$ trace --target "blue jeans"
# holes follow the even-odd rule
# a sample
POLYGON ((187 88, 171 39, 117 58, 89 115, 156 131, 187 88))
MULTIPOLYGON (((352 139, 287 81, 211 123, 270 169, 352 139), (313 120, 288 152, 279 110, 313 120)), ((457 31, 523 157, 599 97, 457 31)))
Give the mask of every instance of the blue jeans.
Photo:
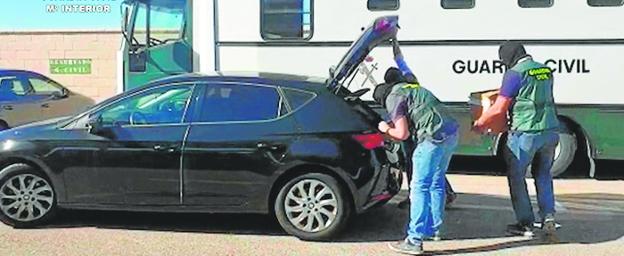
POLYGON ((418 144, 413 153, 412 161, 413 167, 412 179, 410 183, 410 220, 407 229, 407 238, 414 243, 421 243, 424 238, 433 236, 440 228, 443 222, 445 202, 445 175, 453 153, 458 143, 458 136, 456 132, 441 142, 434 142, 428 139, 418 144))
POLYGON ((542 221, 546 215, 550 215, 555 213, 555 201, 552 178, 550 171, 553 163, 555 150, 559 140, 558 134, 554 131, 546 131, 537 133, 509 132, 506 148, 505 157, 508 167, 508 180, 513 208, 519 224, 528 225, 532 225, 535 219, 528 191, 525 177, 528 166, 532 164, 533 173, 537 194, 537 198, 540 212, 539 213, 542 221))

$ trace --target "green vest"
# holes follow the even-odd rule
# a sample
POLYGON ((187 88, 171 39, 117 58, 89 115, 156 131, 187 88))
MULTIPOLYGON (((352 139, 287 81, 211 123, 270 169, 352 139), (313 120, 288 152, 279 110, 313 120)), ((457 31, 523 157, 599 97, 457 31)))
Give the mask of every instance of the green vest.
POLYGON ((449 132, 455 132, 458 128, 457 122, 449 114, 445 106, 428 90, 418 84, 413 84, 401 83, 394 86, 391 93, 406 96, 408 100, 408 112, 410 123, 410 132, 414 135, 418 142, 422 142, 426 138, 438 139, 436 132, 452 130, 449 132))
POLYGON ((553 77, 551 69, 542 64, 529 59, 514 66, 511 70, 518 72, 522 77, 522 85, 520 90, 511 109, 511 130, 526 132, 537 132, 547 130, 555 129, 559 126, 556 109, 553 96, 553 77))

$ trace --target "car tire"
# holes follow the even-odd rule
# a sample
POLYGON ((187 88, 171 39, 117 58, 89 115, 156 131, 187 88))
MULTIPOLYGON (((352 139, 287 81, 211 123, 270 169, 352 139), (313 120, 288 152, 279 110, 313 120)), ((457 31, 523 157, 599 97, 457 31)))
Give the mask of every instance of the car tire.
POLYGON ((329 175, 317 173, 309 173, 295 178, 286 183, 280 190, 275 201, 274 209, 277 220, 286 232, 303 240, 321 241, 333 238, 345 228, 350 218, 352 210, 352 205, 349 201, 344 188, 340 185, 336 179, 329 175), (313 191, 311 197, 309 191, 313 191))
POLYGON ((0 171, 0 221, 15 228, 29 228, 38 226, 48 221, 55 216, 57 210, 56 203, 56 194, 52 184, 46 176, 41 172, 29 165, 19 163, 10 165, 0 171))
POLYGON ((0 121, 0 131, 8 130, 10 128, 6 122, 2 121, 0 121))

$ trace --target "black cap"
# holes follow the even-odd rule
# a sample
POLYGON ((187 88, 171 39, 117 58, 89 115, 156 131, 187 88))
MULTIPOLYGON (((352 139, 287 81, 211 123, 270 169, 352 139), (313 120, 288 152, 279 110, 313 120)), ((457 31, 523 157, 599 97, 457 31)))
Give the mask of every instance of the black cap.
POLYGON ((394 67, 389 67, 384 76, 385 83, 388 84, 392 84, 392 85, 396 84, 400 82, 404 82, 405 80, 405 78, 402 73, 398 68, 394 67))

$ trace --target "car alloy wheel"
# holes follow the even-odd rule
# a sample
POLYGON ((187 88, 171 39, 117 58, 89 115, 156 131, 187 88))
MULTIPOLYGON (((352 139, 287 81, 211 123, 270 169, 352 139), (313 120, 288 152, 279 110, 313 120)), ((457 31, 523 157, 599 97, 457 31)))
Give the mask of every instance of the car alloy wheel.
POLYGON ((303 240, 322 241, 327 241, 335 237, 346 227, 353 211, 353 204, 347 187, 340 184, 338 180, 330 175, 319 173, 308 173, 292 178, 284 184, 279 186, 279 191, 275 199, 273 206, 276 218, 282 227, 286 232, 303 240))
POLYGON ((305 179, 296 183, 288 192, 284 205, 286 215, 291 224, 300 230, 307 232, 318 232, 327 229, 336 219, 338 208, 338 204, 335 192, 328 186, 319 180, 311 179, 305 179))
POLYGON ((16 221, 21 222, 31 222, 39 219, 46 215, 52 208, 54 204, 54 193, 52 188, 46 180, 33 174, 20 174, 7 179, 0 188, 0 209, 3 214, 16 221))

